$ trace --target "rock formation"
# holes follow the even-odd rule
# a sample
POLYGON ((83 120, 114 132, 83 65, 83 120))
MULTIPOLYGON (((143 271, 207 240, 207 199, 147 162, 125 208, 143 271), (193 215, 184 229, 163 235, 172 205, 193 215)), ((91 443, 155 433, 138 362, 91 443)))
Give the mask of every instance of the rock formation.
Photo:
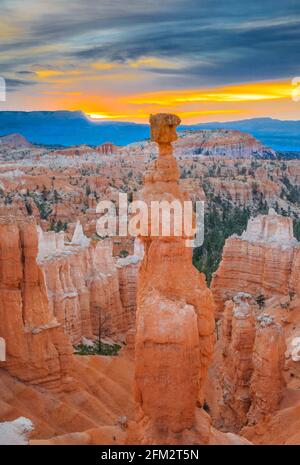
MULTIPOLYGON (((74 355, 69 336, 74 327, 64 332, 64 322, 59 323, 57 306, 61 293, 72 302, 75 292, 78 299, 77 310, 83 323, 87 299, 85 284, 82 274, 91 271, 91 307, 101 299, 112 299, 109 273, 105 273, 114 262, 111 244, 104 241, 97 244, 93 253, 90 246, 75 245, 71 243, 55 248, 52 234, 44 236, 38 262, 38 233, 34 219, 27 219, 7 216, 0 219, 0 283, 0 338, 6 342, 6 357, 0 361, 0 389, 1 393, 0 416, 5 423, 0 423, 0 441, 7 443, 27 443, 27 425, 34 423, 33 438, 44 438, 92 429, 90 443, 115 442, 115 436, 121 441, 120 428, 115 426, 119 416, 130 413, 132 404, 131 397, 132 361, 125 353, 115 357, 83 357, 74 355), (27 423, 15 419, 21 416, 28 418, 27 423), (47 250, 47 238, 51 240, 52 247, 47 250), (85 257, 92 258, 89 263, 84 261, 85 257), (55 287, 47 289, 47 283, 55 287), (69 277, 74 288, 70 288, 69 277)), ((81 435, 75 435, 80 444, 81 435)), ((118 279, 117 268, 114 277, 118 279)), ((66 310, 65 317, 70 316, 66 310)))
POLYGON ((263 156, 267 154, 270 156, 275 156, 275 152, 271 149, 264 146, 254 137, 248 134, 235 130, 224 130, 219 130, 186 131, 185 130, 175 145, 175 150, 179 152, 185 152, 192 154, 214 156, 218 156, 230 158, 245 158, 253 156, 263 156))
POLYGON ((58 387, 68 380, 68 376, 72 368, 72 348, 60 325, 48 304, 47 294, 43 272, 36 262, 36 258, 38 251, 38 239, 35 222, 31 220, 17 219, 13 217, 0 218, 0 279, 1 283, 0 298, 0 336, 6 340, 6 361, 0 364, 18 379, 36 384, 41 384, 53 387, 58 387))
POLYGON ((232 427, 237 431, 245 424, 250 404, 249 386, 251 377, 253 370, 252 362, 253 348, 255 336, 255 304, 252 298, 249 294, 241 293, 235 296, 231 306, 231 302, 227 302, 222 327, 222 341, 223 363, 222 368, 223 374, 221 383, 223 392, 223 399, 225 407, 224 423, 232 427))
MULTIPOLYGON (((113 444, 127 442, 149 444, 240 444, 244 439, 230 433, 221 433, 212 426, 211 415, 215 426, 226 431, 237 431, 258 443, 299 443, 300 328, 300 245, 294 238, 291 218, 278 215, 272 210, 251 220, 245 232, 226 241, 222 261, 211 284, 218 308, 217 342, 214 359, 211 364, 214 336, 213 299, 202 275, 191 266, 191 249, 184 245, 188 235, 150 236, 141 233, 133 251, 133 239, 129 237, 100 240, 96 235, 96 204, 101 199, 117 200, 119 191, 127 192, 134 199, 165 201, 206 200, 208 208, 216 206, 218 213, 234 207, 275 207, 296 218, 299 213, 297 202, 300 171, 298 160, 262 160, 245 158, 272 153, 250 136, 234 131, 205 131, 183 132, 176 142, 175 126, 180 122, 174 115, 159 115, 151 118, 152 142, 140 142, 121 149, 108 143, 95 148, 84 146, 55 150, 33 146, 17 136, 0 139, 0 285, 0 418, 0 441, 10 442, 10 428, 24 426, 19 417, 27 417, 34 425, 32 443, 113 444), (89 342, 100 334, 127 343, 117 357, 85 356, 73 355, 72 343, 89 342), (143 190, 138 194, 145 166, 157 156, 157 141, 159 145, 159 155, 145 175, 143 190), (133 411, 132 392, 134 355, 135 359, 135 421, 131 422, 133 411), (261 293, 266 299, 264 315, 254 302, 261 293), (286 390, 283 375, 285 338, 288 346, 284 370, 288 385, 286 390), (35 218, 41 227, 35 230, 35 218)), ((28 438, 17 434, 17 440, 28 442, 28 438)))
MULTIPOLYGON (((270 148, 266 147, 254 137, 249 134, 234 130, 226 130, 219 129, 215 130, 203 130, 181 131, 178 136, 178 140, 174 141, 174 155, 195 156, 224 157, 224 158, 239 159, 250 157, 262 157, 266 155, 270 157, 275 157, 275 151, 270 148)), ((121 153, 125 154, 130 153, 142 153, 146 154, 155 153, 155 147, 153 139, 150 143, 144 141, 137 143, 133 143, 121 149, 121 153)))
POLYGON ((274 209, 270 209, 268 215, 262 215, 255 218, 251 218, 248 223, 246 231, 241 236, 242 239, 250 242, 258 242, 282 245, 285 246, 295 245, 296 243, 293 233, 293 225, 290 218, 277 215, 274 209))
MULTIPOLYGON (((213 314, 214 306, 211 294, 205 283, 204 277, 192 266, 192 249, 186 246, 184 233, 179 237, 172 234, 168 236, 140 235, 146 251, 139 272, 137 299, 137 312, 135 354, 135 381, 136 421, 130 426, 127 439, 129 443, 159 444, 209 443, 221 441, 230 442, 229 437, 220 435, 212 428, 209 416, 199 408, 203 403, 203 386, 206 376, 207 368, 212 355, 214 342, 214 321, 213 314)), ((179 175, 176 162, 173 157, 171 144, 176 138, 176 126, 181 122, 176 115, 159 114, 151 117, 151 138, 159 144, 159 156, 144 177, 144 187, 139 196, 149 205, 152 200, 175 200, 184 201, 186 197, 180 190, 177 182, 179 175)))
POLYGON ((57 233, 53 232, 43 233, 39 228, 39 248, 38 261, 44 272, 50 305, 55 316, 70 337, 72 344, 81 343, 82 337, 89 338, 98 337, 100 331, 102 336, 114 336, 121 337, 134 325, 136 304, 135 300, 137 273, 140 259, 138 255, 130 256, 125 259, 119 259, 116 264, 112 254, 112 243, 110 239, 93 242, 84 235, 81 224, 77 222, 71 242, 64 241, 64 232, 57 233))
POLYGON ((266 298, 275 295, 287 295, 290 291, 294 291, 297 286, 293 273, 298 267, 299 244, 293 235, 292 218, 277 215, 271 208, 268 215, 260 215, 255 218, 250 219, 246 231, 240 236, 234 235, 227 239, 223 250, 222 259, 218 269, 213 277, 211 287, 218 310, 217 317, 221 314, 225 301, 233 297, 236 293, 245 291, 256 297, 262 294, 266 298))
POLYGON ((263 417, 274 412, 278 407, 283 395, 283 390, 286 384, 283 374, 285 359, 286 344, 283 329, 281 325, 275 323, 272 317, 261 315, 257 320, 257 327, 252 360, 253 364, 253 373, 250 386, 251 407, 248 413, 248 423, 256 423, 263 417))
POLYGON ((134 242, 134 248, 133 255, 130 255, 124 258, 120 258, 116 260, 116 266, 118 271, 119 291, 124 313, 126 316, 127 328, 135 328, 136 304, 137 295, 136 297, 138 274, 139 267, 144 255, 144 251, 142 242, 137 237, 134 242))
POLYGON ((273 318, 264 314, 258 315, 258 308, 252 296, 244 293, 239 293, 230 301, 226 302, 222 323, 222 330, 221 347, 222 357, 220 366, 221 376, 220 384, 223 398, 220 413, 225 428, 230 430, 238 431, 247 424, 256 423, 269 414, 273 413, 277 410, 282 397, 285 382, 283 374, 286 348, 284 335, 282 327, 274 322, 273 318))
POLYGON ((102 154, 109 155, 117 153, 118 149, 119 148, 115 145, 109 142, 106 142, 96 147, 96 151, 102 154))
POLYGON ((274 182, 269 179, 262 180, 249 177, 245 183, 245 176, 243 177, 236 175, 231 178, 217 177, 208 177, 207 181, 214 195, 219 196, 224 199, 229 200, 239 207, 242 207, 246 205, 253 206, 257 197, 263 198, 267 204, 274 205, 274 198, 279 198, 281 193, 282 188, 280 184, 274 182))

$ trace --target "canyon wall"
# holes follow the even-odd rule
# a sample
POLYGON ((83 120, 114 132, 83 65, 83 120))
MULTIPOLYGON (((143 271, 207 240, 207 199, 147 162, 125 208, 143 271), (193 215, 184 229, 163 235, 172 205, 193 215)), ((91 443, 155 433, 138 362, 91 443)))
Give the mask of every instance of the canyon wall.
MULTIPOLYGON (((178 138, 173 144, 175 156, 195 156, 199 155, 213 157, 220 157, 236 159, 251 157, 262 157, 266 155, 270 157, 275 157, 275 151, 270 148, 266 147, 254 137, 249 134, 235 130, 227 130, 219 129, 217 130, 204 130, 180 131, 178 138)), ((120 152, 124 155, 134 153, 134 155, 142 153, 147 155, 156 153, 157 149, 153 141, 142 141, 133 143, 121 148, 120 152)))
POLYGON ((276 323, 272 317, 261 312, 250 294, 239 293, 230 301, 226 302, 223 317, 221 321, 221 339, 218 349, 222 355, 219 360, 220 386, 222 393, 222 400, 220 404, 220 412, 223 428, 238 431, 246 425, 255 424, 268 415, 273 413, 278 409, 286 383, 283 375, 284 369, 286 347, 284 333, 282 326, 276 323))
POLYGON ((256 297, 262 294, 267 298, 273 296, 283 296, 291 292, 298 291, 298 281, 295 276, 299 267, 300 248, 298 242, 293 235, 293 226, 291 218, 278 215, 271 208, 268 215, 261 215, 250 219, 246 230, 241 236, 233 235, 226 240, 220 265, 213 277, 211 287, 217 307, 217 316, 219 317, 223 310, 225 301, 231 298, 238 292, 247 292, 256 297))
POLYGON ((250 294, 241 293, 234 297, 233 305, 229 302, 227 302, 222 328, 223 345, 222 350, 223 355, 222 366, 222 378, 221 383, 223 394, 223 399, 225 406, 225 424, 229 423, 230 426, 234 426, 235 430, 239 430, 245 423, 250 405, 249 392, 248 394, 250 380, 252 373, 252 358, 255 335, 255 325, 254 304, 250 294))
POLYGON ((72 348, 61 326, 48 303, 47 291, 43 272, 36 262, 36 258, 38 251, 38 237, 35 222, 30 219, 11 217, 0 217, 0 280, 1 284, 0 295, 0 336, 6 340, 6 361, 0 362, 0 367, 4 367, 14 376, 23 381, 55 388, 67 381, 72 368, 72 348))
POLYGON ((275 323, 272 317, 262 315, 257 318, 257 326, 254 346, 253 351, 253 373, 250 386, 251 406, 248 415, 248 424, 256 423, 262 418, 276 411, 282 398, 284 389, 286 384, 284 377, 285 354, 286 348, 285 338, 283 329, 281 325, 275 323))
POLYGON ((39 248, 38 261, 45 274, 46 284, 50 306, 57 319, 62 325, 74 345, 81 342, 83 337, 88 338, 108 336, 121 338, 133 326, 135 321, 137 268, 141 259, 136 255, 115 261, 112 254, 112 241, 108 239, 93 241, 85 237, 81 226, 78 222, 71 242, 64 242, 64 233, 43 232, 39 229, 39 248))
POLYGON ((133 330, 135 329, 136 313, 137 289, 138 273, 139 267, 144 255, 144 249, 143 244, 137 237, 134 242, 134 247, 133 254, 123 258, 119 258, 115 260, 116 265, 118 272, 120 298, 122 303, 124 316, 126 314, 126 328, 133 330))
MULTIPOLYGON (((24 443, 29 441, 22 423, 15 419, 21 416, 28 418, 28 424, 35 426, 26 432, 35 438, 46 438, 63 435, 61 442, 68 441, 69 434, 78 445, 86 435, 83 431, 90 430, 89 443, 115 443, 116 439, 121 442, 124 432, 118 424, 118 417, 130 414, 132 406, 132 360, 124 351, 117 357, 85 357, 73 355, 72 342, 88 332, 92 335, 93 313, 88 319, 87 314, 101 302, 105 303, 110 316, 107 331, 116 328, 123 330, 129 323, 129 315, 123 314, 123 307, 109 306, 113 299, 111 284, 113 280, 118 284, 118 273, 112 254, 112 244, 105 240, 92 245, 84 236, 79 225, 71 243, 63 242, 63 234, 45 233, 38 229, 34 220, 15 216, 0 218, 0 338, 3 351, 0 363, 0 389, 1 393, 0 412, 1 419, 0 428, 4 443, 24 443)), ((121 302, 119 286, 115 302, 121 302)), ((139 256, 131 261, 138 266, 139 256)), ((134 306, 131 301, 130 312, 134 306)))

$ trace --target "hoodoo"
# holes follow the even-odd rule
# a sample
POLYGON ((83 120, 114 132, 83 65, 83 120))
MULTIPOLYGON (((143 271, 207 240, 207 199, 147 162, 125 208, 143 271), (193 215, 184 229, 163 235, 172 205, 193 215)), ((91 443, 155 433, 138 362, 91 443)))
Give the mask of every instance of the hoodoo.
POLYGON ((36 260, 38 249, 38 237, 35 222, 29 219, 10 217, 0 217, 0 278, 1 282, 0 303, 0 319, 1 323, 0 334, 6 341, 6 361, 0 363, 0 367, 4 367, 14 376, 20 380, 53 388, 58 388, 68 380, 72 367, 72 347, 61 326, 49 307, 44 275, 36 260))
POLYGON ((250 424, 255 423, 263 417, 276 411, 282 398, 286 383, 283 375, 284 371, 286 344, 283 329, 281 325, 275 323, 273 318, 262 314, 258 319, 253 354, 253 373, 250 387, 251 403, 251 407, 248 413, 248 420, 250 424))
POLYGON ((223 398, 225 414, 223 418, 225 426, 229 417, 229 425, 237 431, 246 423, 247 415, 250 405, 249 385, 253 369, 252 366, 252 358, 255 335, 255 322, 254 303, 252 298, 249 294, 241 293, 234 297, 233 306, 228 301, 224 315, 222 340, 223 358, 223 374, 222 378, 223 398))
MULTIPOLYGON (((171 235, 167 237, 162 234, 157 236, 141 235, 145 250, 144 257, 139 271, 137 295, 137 312, 135 354, 135 385, 136 419, 129 427, 127 442, 131 443, 154 444, 175 444, 225 442, 230 442, 230 437, 211 428, 209 416, 203 410, 203 387, 214 346, 214 305, 211 293, 206 285, 204 277, 192 266, 192 249, 186 246, 186 238, 184 234, 180 236, 171 235)), ((144 187, 139 195, 150 207, 150 202, 156 200, 178 201, 182 203, 188 196, 180 190, 178 183, 179 174, 176 160, 173 156, 171 143, 176 140, 176 126, 181 122, 177 116, 168 114, 151 115, 151 139, 159 144, 159 155, 144 177, 144 187)))
POLYGON ((219 383, 219 391, 221 395, 218 402, 219 410, 219 416, 214 414, 214 421, 225 430, 239 432, 243 427, 256 424, 278 410, 286 384, 284 376, 284 370, 286 346, 283 327, 275 321, 273 317, 262 312, 251 295, 241 292, 231 300, 226 302, 221 324, 220 339, 216 348, 214 360, 212 364, 214 371, 217 365, 213 382, 219 383))
POLYGON ((223 251, 222 260, 213 277, 211 287, 217 308, 217 316, 221 317, 225 301, 234 297, 236 293, 243 291, 250 293, 256 297, 262 294, 267 298, 273 296, 285 296, 291 291, 298 293, 298 282, 295 278, 295 272, 299 266, 299 243, 293 236, 293 222, 291 218, 282 216, 276 213, 271 207, 267 215, 260 215, 250 219, 246 229, 241 236, 233 235, 226 240, 223 251))

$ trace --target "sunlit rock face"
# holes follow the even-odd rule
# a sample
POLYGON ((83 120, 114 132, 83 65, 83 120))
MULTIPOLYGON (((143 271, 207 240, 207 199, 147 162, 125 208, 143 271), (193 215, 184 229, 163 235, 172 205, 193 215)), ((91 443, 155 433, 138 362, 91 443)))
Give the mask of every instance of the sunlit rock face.
POLYGON ((231 298, 238 292, 244 291, 256 296, 263 294, 266 298, 275 295, 286 295, 290 292, 298 289, 298 282, 295 278, 295 270, 299 268, 299 244, 293 235, 292 219, 276 214, 272 208, 267 215, 260 215, 249 220, 246 231, 240 236, 234 235, 227 239, 223 250, 222 259, 218 269, 213 277, 211 287, 217 307, 217 316, 219 317, 223 310, 225 301, 231 298))
POLYGON ((35 222, 29 219, 10 217, 0 218, 0 272, 1 286, 0 297, 1 301, 0 310, 0 336, 4 338, 6 343, 6 360, 0 364, 20 380, 55 388, 60 386, 66 379, 72 369, 72 348, 49 304, 43 271, 36 261, 38 250, 38 237, 35 222))
POLYGON ((115 260, 118 274, 120 297, 122 304, 126 327, 129 330, 135 329, 137 289, 138 271, 144 255, 144 249, 143 244, 137 237, 134 242, 134 249, 133 254, 123 258, 119 258, 115 260))
POLYGON ((293 223, 291 218, 278 215, 272 207, 269 211, 268 215, 260 215, 249 220, 246 231, 241 236, 242 239, 250 242, 258 242, 276 244, 287 247, 298 244, 293 235, 293 223))
MULTIPOLYGON (((108 285, 104 268, 114 262, 111 252, 113 247, 105 241, 94 244, 96 250, 92 253, 91 246, 66 243, 56 248, 51 234, 51 247, 39 247, 38 231, 34 220, 7 216, 0 219, 0 340, 1 344, 0 379, 1 402, 0 407, 0 442, 6 444, 27 444, 29 438, 49 438, 62 434, 61 443, 68 440, 64 433, 96 429, 93 439, 89 438, 90 444, 103 443, 121 441, 120 428, 114 426, 117 418, 131 412, 132 406, 131 378, 133 361, 124 353, 115 358, 74 356, 71 341, 76 332, 76 322, 80 321, 82 332, 86 334, 84 313, 86 309, 86 290, 82 276, 88 270, 99 270, 91 278, 91 302, 98 301, 104 296, 96 289, 92 290, 93 279, 101 279, 102 293, 108 285), (60 302, 67 307, 66 301, 75 302, 75 292, 78 300, 76 309, 81 316, 77 321, 71 318, 72 312, 65 312, 63 316, 70 321, 59 321, 59 309, 54 306, 60 302), (51 291, 47 284, 46 271, 53 274, 48 282, 58 287, 51 291), (64 299, 59 301, 61 291, 64 299), (20 415, 27 417, 19 420, 20 415)), ((74 432, 74 443, 80 443, 81 437, 74 432)), ((108 298, 112 298, 110 287, 107 291, 108 298)))
POLYGON ((118 152, 119 148, 113 144, 109 142, 106 142, 96 147, 96 151, 102 154, 108 155, 115 154, 118 152))
POLYGON ((222 400, 220 404, 220 413, 223 428, 232 431, 239 431, 246 425, 255 424, 268 415, 274 413, 279 407, 285 386, 284 369, 286 347, 284 333, 282 326, 276 323, 272 317, 261 312, 252 296, 246 293, 239 293, 231 301, 227 301, 221 322, 221 339, 217 350, 221 352, 219 369, 221 374, 220 379, 220 386, 222 394, 222 400))
POLYGON ((252 360, 255 335, 255 303, 250 295, 245 293, 240 293, 235 296, 233 300, 226 303, 222 325, 222 369, 221 385, 223 393, 223 398, 224 406, 221 410, 221 415, 226 426, 238 430, 246 423, 247 415, 250 405, 249 385, 253 370, 252 360))
POLYGON ((91 338, 101 336, 122 338, 135 323, 137 269, 140 261, 140 256, 135 255, 115 261, 112 254, 112 241, 109 239, 93 242, 84 235, 81 224, 77 222, 71 242, 64 241, 64 233, 44 232, 38 227, 39 239, 39 246, 38 261, 44 272, 49 302, 54 315, 61 324, 74 345, 81 342, 83 338, 91 338))
MULTIPOLYGON (((229 443, 232 439, 213 429, 208 415, 199 408, 203 403, 203 386, 214 345, 214 305, 211 293, 207 287, 203 276, 192 265, 192 249, 186 246, 184 234, 180 237, 141 235, 145 251, 138 278, 136 335, 135 346, 135 383, 136 421, 130 426, 127 439, 129 443, 158 444, 206 443, 219 442, 229 443)), ((176 139, 176 127, 180 122, 177 116, 160 114, 150 117, 152 139, 159 144, 159 156, 144 177, 144 186, 139 196, 149 204, 152 199, 177 199, 181 202, 188 197, 178 187, 178 170, 176 161, 173 156, 171 143, 176 139)))
POLYGON ((286 346, 284 332, 282 326, 275 323, 272 317, 261 315, 257 320, 256 336, 253 351, 253 373, 250 386, 251 407, 248 413, 248 420, 249 424, 256 423, 262 418, 269 414, 274 413, 278 407, 281 400, 286 383, 284 377, 284 370, 286 346))
MULTIPOLYGON (((245 159, 253 157, 263 157, 267 155, 271 158, 276 156, 275 151, 265 146, 255 138, 249 134, 240 131, 232 130, 226 130, 218 129, 216 130, 203 130, 181 131, 178 135, 178 139, 174 139, 174 152, 175 156, 186 156, 193 157, 197 156, 200 158, 204 156, 214 158, 216 157, 226 159, 245 159)), ((154 142, 158 142, 155 140, 156 132, 150 141, 136 142, 121 148, 119 152, 123 155, 134 153, 135 156, 141 154, 148 155, 156 152, 156 148, 154 142)), ((153 131, 159 131, 160 129, 153 128, 153 131)))

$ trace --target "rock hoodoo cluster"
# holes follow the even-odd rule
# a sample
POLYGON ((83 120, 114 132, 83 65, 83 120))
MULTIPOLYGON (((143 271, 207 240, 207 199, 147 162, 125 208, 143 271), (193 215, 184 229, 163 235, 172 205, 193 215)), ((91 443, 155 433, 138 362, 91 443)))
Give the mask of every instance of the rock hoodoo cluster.
MULTIPOLYGON (((0 413, 1 417, 0 430, 1 439, 7 443, 24 444, 28 442, 28 436, 42 438, 64 435, 60 442, 89 443, 114 442, 113 438, 122 436, 120 428, 115 426, 118 416, 127 414, 131 408, 131 362, 125 355, 116 357, 115 365, 111 359, 108 366, 105 357, 83 357, 74 355, 73 344, 83 336, 93 336, 93 318, 87 317, 93 306, 93 299, 107 299, 105 310, 109 318, 106 329, 112 333, 116 319, 109 301, 112 294, 111 279, 118 279, 118 273, 111 254, 111 244, 106 241, 94 245, 76 233, 77 241, 64 242, 62 234, 44 233, 38 230, 33 218, 6 216, 0 218, 0 335, 1 341, 0 382, 1 400, 0 413), (114 265, 115 276, 110 279, 108 269, 110 264, 114 265), (15 419, 21 416, 26 417, 23 422, 15 419), (91 290, 94 282, 95 298, 91 290), (76 433, 89 429, 89 433, 76 433), (34 428, 29 427, 33 422, 34 428)), ((121 319, 126 327, 129 321, 124 314, 121 319)), ((138 266, 139 256, 131 260, 138 266)), ((121 293, 118 299, 122 310, 121 293)), ((127 303, 130 297, 124 296, 127 303)))
POLYGON ((0 274, 1 286, 0 295, 1 303, 0 307, 1 335, 6 341, 6 361, 1 362, 1 366, 5 366, 8 371, 19 379, 27 382, 57 387, 67 380, 72 368, 72 348, 61 326, 49 306, 44 275, 36 260, 38 252, 38 238, 35 222, 29 219, 6 218, 0 218, 0 274))
POLYGON ((223 251, 221 263, 213 278, 211 287, 217 307, 217 317, 222 313, 225 301, 232 298, 238 292, 245 291, 256 297, 262 295, 267 298, 275 295, 280 296, 286 295, 290 292, 298 292, 298 281, 295 274, 299 268, 299 256, 300 250, 298 241, 293 237, 293 226, 291 218, 278 215, 270 208, 268 215, 261 215, 250 219, 246 230, 241 236, 233 235, 227 239, 223 251))
POLYGON ((238 432, 244 425, 254 423, 277 409, 282 396, 285 385, 283 374, 286 348, 283 328, 274 321, 272 317, 258 312, 257 305, 250 294, 239 293, 230 301, 226 301, 222 322, 221 344, 222 362, 220 366, 221 374, 221 385, 223 400, 221 411, 221 416, 225 426, 238 432))
POLYGON ((108 239, 101 240, 95 243, 84 235, 81 224, 77 223, 71 242, 65 242, 64 233, 44 232, 39 227, 39 247, 38 262, 45 274, 49 303, 54 315, 62 325, 74 344, 80 343, 83 337, 88 338, 97 337, 101 331, 101 336, 114 336, 121 337, 135 324, 136 279, 140 258, 137 254, 115 261, 112 254, 112 241, 108 239))
POLYGON ((286 344, 283 329, 281 325, 275 323, 272 317, 261 315, 257 320, 257 326, 252 360, 253 364, 253 372, 250 387, 251 406, 248 415, 248 423, 256 423, 262 418, 276 411, 282 398, 284 388, 286 384, 283 373, 285 361, 286 344))
POLYGON ((238 294, 232 302, 227 302, 222 329, 223 345, 222 349, 223 355, 223 374, 222 378, 223 400, 233 418, 230 419, 230 423, 235 425, 238 431, 244 423, 250 406, 249 393, 248 393, 250 381, 252 373, 252 357, 255 334, 255 318, 253 304, 250 294, 238 294))
POLYGON ((70 343, 77 344, 84 338, 93 338, 99 336, 99 324, 102 336, 123 336, 134 326, 135 314, 136 275, 140 258, 137 254, 115 262, 112 255, 112 242, 108 239, 94 243, 84 236, 81 225, 77 225, 71 242, 65 242, 64 233, 44 232, 38 227, 33 219, 6 217, 0 219, 0 268, 1 284, 0 297, 2 302, 0 307, 1 317, 0 334, 3 348, 6 342, 6 354, 1 354, 1 365, 20 380, 38 384, 46 384, 53 387, 58 386, 71 370, 73 349, 70 343))

